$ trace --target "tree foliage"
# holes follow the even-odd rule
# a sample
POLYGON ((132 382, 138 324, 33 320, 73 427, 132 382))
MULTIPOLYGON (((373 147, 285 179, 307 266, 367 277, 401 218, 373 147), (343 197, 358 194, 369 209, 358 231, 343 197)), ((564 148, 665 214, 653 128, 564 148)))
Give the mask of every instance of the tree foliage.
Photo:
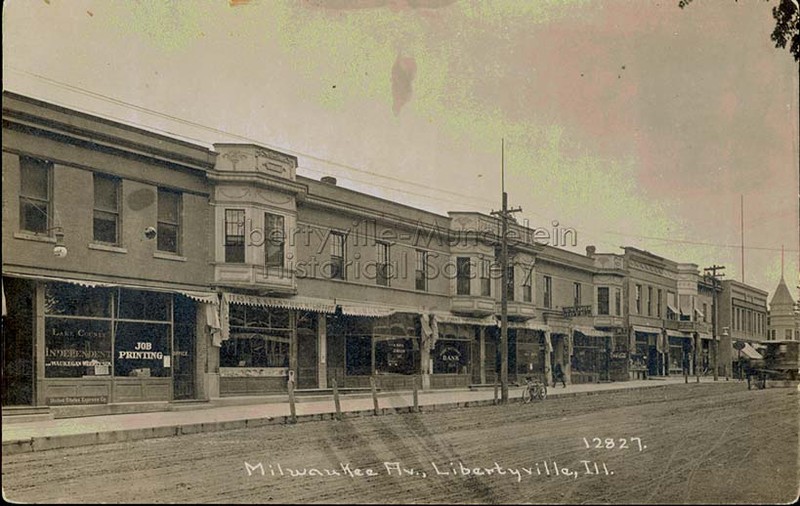
MULTIPOLYGON (((771 35, 771 39, 775 44, 775 48, 786 48, 787 44, 789 45, 789 51, 797 62, 800 63, 800 0, 778 0, 778 5, 772 8, 773 16, 776 22, 775 27, 771 35)), ((682 9, 690 4, 694 0, 680 0, 677 5, 682 9)), ((768 2, 771 0, 764 0, 768 2)))

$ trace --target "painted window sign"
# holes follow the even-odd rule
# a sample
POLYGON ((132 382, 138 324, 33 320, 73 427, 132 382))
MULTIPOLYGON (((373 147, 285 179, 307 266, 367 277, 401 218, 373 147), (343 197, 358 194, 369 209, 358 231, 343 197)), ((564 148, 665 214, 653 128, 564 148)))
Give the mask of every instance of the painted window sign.
POLYGON ((71 378, 103 374, 110 374, 111 356, 111 342, 110 321, 57 318, 46 318, 45 323, 45 377, 52 378, 71 378))

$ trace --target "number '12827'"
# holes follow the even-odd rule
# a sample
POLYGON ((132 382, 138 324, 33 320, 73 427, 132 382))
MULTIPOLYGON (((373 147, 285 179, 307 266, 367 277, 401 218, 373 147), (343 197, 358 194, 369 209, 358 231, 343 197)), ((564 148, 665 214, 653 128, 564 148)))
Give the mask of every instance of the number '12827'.
POLYGON ((597 437, 589 439, 584 437, 582 438, 586 448, 603 449, 636 449, 637 447, 640 452, 647 448, 642 443, 641 438, 637 437, 625 438, 601 438, 597 437))

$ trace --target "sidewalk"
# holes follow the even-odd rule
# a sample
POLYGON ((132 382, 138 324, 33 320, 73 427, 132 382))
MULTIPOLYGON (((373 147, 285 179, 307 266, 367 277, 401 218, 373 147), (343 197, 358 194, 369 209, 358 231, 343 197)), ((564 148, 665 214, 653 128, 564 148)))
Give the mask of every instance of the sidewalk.
MULTIPOLYGON (((51 449, 145 439, 215 431, 241 429, 290 422, 290 408, 288 401, 280 402, 272 402, 191 410, 112 415, 7 423, 2 427, 2 455, 51 449)), ((493 404, 494 390, 489 388, 480 391, 454 390, 419 392, 418 401, 421 411, 493 404)), ((683 376, 675 377, 600 384, 582 384, 548 388, 548 398, 684 384, 683 376)), ((296 422, 335 418, 334 398, 329 395, 327 399, 296 402, 296 422)), ((408 412, 413 404, 413 394, 409 391, 380 393, 378 400, 381 413, 408 412)), ((352 398, 342 395, 340 403, 343 416, 367 416, 373 414, 373 401, 371 397, 352 398)), ((510 402, 519 402, 523 387, 513 387, 509 389, 510 402)), ((712 378, 702 378, 702 383, 713 382, 712 378)), ((695 384, 695 378, 691 377, 688 385, 695 384)))

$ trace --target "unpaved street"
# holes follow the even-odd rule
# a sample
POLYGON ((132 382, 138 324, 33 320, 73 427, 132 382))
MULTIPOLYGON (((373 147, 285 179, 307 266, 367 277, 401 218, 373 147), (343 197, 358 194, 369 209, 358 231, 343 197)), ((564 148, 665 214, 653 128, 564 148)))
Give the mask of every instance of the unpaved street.
POLYGON ((798 395, 795 387, 748 391, 742 382, 716 384, 694 384, 566 398, 553 398, 537 404, 469 408, 432 413, 393 415, 307 423, 15 455, 3 458, 3 485, 7 499, 29 502, 198 502, 489 503, 599 502, 604 503, 741 503, 790 502, 796 497, 798 478, 798 395))

